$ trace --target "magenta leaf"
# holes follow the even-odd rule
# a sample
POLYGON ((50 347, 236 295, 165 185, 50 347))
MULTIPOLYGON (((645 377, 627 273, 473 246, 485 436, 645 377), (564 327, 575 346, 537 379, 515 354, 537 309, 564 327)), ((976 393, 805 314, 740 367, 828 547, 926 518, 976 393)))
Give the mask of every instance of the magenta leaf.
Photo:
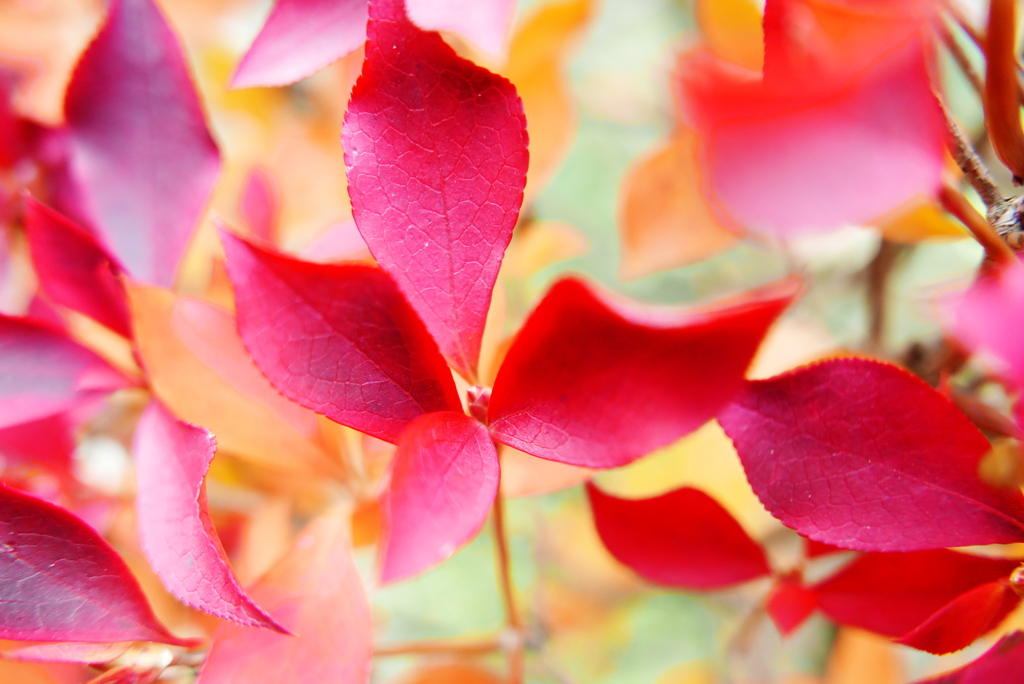
POLYGON ((177 269, 220 171, 220 153, 207 128, 204 116, 178 40, 152 0, 113 0, 108 19, 79 62, 66 92, 65 113, 70 132, 73 170, 81 184, 87 212, 94 228, 132 276, 141 280, 169 287, 174 283, 177 269))
MULTIPOLYGON (((814 587, 821 611, 835 622, 858 627, 894 638, 899 638, 912 633, 951 603, 977 588, 999 580, 1005 580, 1019 563, 1015 561, 977 557, 942 549, 909 553, 871 553, 862 555, 837 573, 814 587)), ((983 622, 991 629, 992 615, 985 597, 977 596, 973 602, 970 596, 962 607, 988 613, 983 622)), ((963 642, 957 646, 936 652, 946 652, 964 647, 985 631, 970 631, 966 625, 961 625, 962 633, 951 635, 963 642)), ((940 642, 933 636, 930 640, 922 636, 920 645, 938 647, 940 642)))
POLYGON ((456 33, 469 40, 486 52, 497 55, 502 49, 515 8, 515 2, 511 0, 483 0, 469 3, 458 0, 407 0, 408 15, 420 28, 436 31, 448 31, 456 33))
POLYGON ((405 17, 402 0, 373 0, 370 4, 366 58, 346 113, 343 139, 354 218, 374 258, 392 277, 426 324, 449 362, 463 375, 474 378, 484 324, 498 270, 520 210, 528 162, 526 124, 521 101, 510 82, 456 56, 437 34, 420 31, 405 17))
POLYGON ((53 302, 85 314, 125 337, 132 337, 132 327, 124 290, 118 279, 122 269, 91 233, 51 208, 26 195, 25 228, 34 266, 41 288, 53 302))
POLYGON ((768 575, 770 570, 764 551, 720 504, 701 490, 684 487, 653 498, 636 500, 622 499, 603 492, 591 483, 587 483, 587 489, 597 531, 604 545, 615 558, 650 582, 680 589, 703 590, 723 588, 768 575))
POLYGON ((211 432, 176 419, 160 402, 153 401, 139 420, 133 443, 138 483, 138 494, 136 504, 141 545, 154 570, 171 593, 185 604, 216 616, 251 626, 258 626, 286 632, 245 594, 229 566, 207 511, 204 479, 216 450, 215 440, 211 432))
POLYGON ((23 464, 46 465, 62 473, 70 473, 72 455, 75 449, 75 422, 71 416, 64 413, 50 415, 34 421, 21 423, 0 429, 0 449, 6 468, 16 467, 23 464))
POLYGON ((407 423, 421 414, 435 411, 462 410, 452 377, 431 337, 388 275, 376 268, 357 264, 328 265, 303 262, 262 249, 226 232, 222 232, 229 274, 235 289, 239 333, 257 366, 283 395, 344 425, 394 443, 407 423))
POLYGON ((1003 638, 977 660, 953 672, 918 682, 915 684, 991 684, 1016 681, 1024 668, 1024 632, 1017 631, 1003 638))
POLYGON ((277 225, 279 206, 278 192, 273 179, 266 170, 254 166, 247 177, 240 204, 240 212, 251 233, 256 237, 267 242, 274 242, 277 225))
POLYGON ((668 311, 635 305, 603 293, 580 280, 569 278, 557 282, 524 324, 499 371, 490 401, 488 416, 492 433, 499 442, 541 458, 593 468, 622 466, 693 431, 715 415, 742 387, 746 369, 768 327, 797 294, 796 280, 786 280, 733 301, 706 308, 668 311))
POLYGON ((453 554, 457 548, 474 536, 485 520, 498 491, 499 467, 496 449, 485 427, 463 413, 444 412, 424 415, 412 422, 403 433, 391 466, 390 484, 382 495, 381 508, 384 524, 384 538, 381 555, 381 582, 388 583, 413 576, 453 554))
POLYGON ((232 88, 288 85, 308 76, 363 45, 366 33, 367 11, 367 0, 277 0, 265 23, 240 63, 232 80, 232 88))
POLYGON ((34 641, 114 642, 119 641, 152 641, 180 644, 155 618, 136 579, 122 559, 94 530, 66 510, 4 486, 0 486, 0 638, 34 641))
POLYGON ((869 551, 911 551, 956 546, 1024 541, 1024 498, 1019 490, 988 487, 978 476, 979 459, 991 448, 983 435, 949 400, 908 372, 892 365, 865 359, 846 358, 819 363, 764 381, 752 382, 718 418, 736 447, 751 485, 767 509, 784 524, 812 539, 841 547, 869 551))
POLYGON ((63 333, 46 325, 29 320, 0 315, 0 428, 36 420, 86 404, 116 390, 131 386, 131 381, 96 354, 75 342, 63 333))

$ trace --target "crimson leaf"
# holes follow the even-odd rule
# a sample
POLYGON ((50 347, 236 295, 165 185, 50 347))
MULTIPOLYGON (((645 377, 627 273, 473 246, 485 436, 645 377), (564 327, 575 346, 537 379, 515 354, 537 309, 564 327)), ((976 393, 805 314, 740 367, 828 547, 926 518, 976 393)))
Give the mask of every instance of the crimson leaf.
POLYGON ((391 465, 390 484, 380 501, 385 527, 381 558, 381 581, 387 583, 412 576, 446 558, 475 534, 483 523, 498 491, 499 467, 496 449, 485 427, 463 413, 443 412, 424 415, 412 422, 403 433, 391 465))
POLYGON ((951 673, 919 682, 916 684, 991 684, 999 682, 1012 682, 1017 680, 1024 669, 1024 632, 1015 632, 1003 638, 988 651, 975 661, 951 673))
POLYGON ((764 551, 719 503, 699 489, 684 487, 653 498, 637 500, 622 499, 603 492, 589 482, 587 489, 597 531, 602 541, 614 557, 651 582, 681 589, 704 590, 727 587, 767 575, 770 570, 764 551))
POLYGON ((667 311, 638 306, 610 296, 577 279, 567 278, 556 283, 530 316, 516 338, 496 378, 488 412, 491 431, 498 441, 539 457, 587 467, 606 468, 624 465, 693 431, 716 414, 743 385, 745 371, 767 328, 796 295, 797 283, 790 279, 730 302, 706 308, 667 311))
POLYGON ((353 264, 331 265, 298 261, 260 248, 223 231, 228 271, 235 288, 239 332, 255 363, 282 394, 337 422, 394 443, 407 423, 423 413, 462 409, 451 374, 427 331, 389 277, 377 268, 353 264))
POLYGON ((130 641, 152 641, 180 644, 155 618, 136 579, 122 559, 93 529, 64 509, 0 485, 0 637, 14 640, 99 642, 130 641))
POLYGON ((82 187, 88 213, 96 229, 133 277, 164 286, 173 285, 177 269, 220 170, 220 153, 209 132, 180 45, 153 0, 113 0, 107 21, 81 58, 68 87, 64 110, 69 125, 73 168, 82 187))
POLYGON ((848 358, 828 361, 763 381, 752 382, 718 418, 733 441, 752 487, 767 509, 784 524, 813 539, 845 548, 873 551, 909 551, 968 545, 1024 541, 1024 499, 1019 490, 998 490, 979 480, 977 463, 990 447, 988 441, 950 401, 902 368, 872 360, 848 358))
POLYGON ((436 33, 420 31, 405 16, 403 0, 371 0, 365 63, 346 112, 343 139, 353 213, 358 227, 376 261, 392 276, 431 332, 448 360, 463 375, 474 378, 485 320, 497 274, 522 204, 528 160, 526 126, 522 103, 510 82, 457 56, 436 33))
POLYGON ((217 447, 213 435, 208 431, 178 420, 159 402, 153 401, 138 422, 133 444, 138 482, 137 508, 139 533, 142 547, 154 570, 172 594, 188 605, 214 615, 248 625, 285 631, 246 595, 230 569, 208 513, 204 479, 217 447))

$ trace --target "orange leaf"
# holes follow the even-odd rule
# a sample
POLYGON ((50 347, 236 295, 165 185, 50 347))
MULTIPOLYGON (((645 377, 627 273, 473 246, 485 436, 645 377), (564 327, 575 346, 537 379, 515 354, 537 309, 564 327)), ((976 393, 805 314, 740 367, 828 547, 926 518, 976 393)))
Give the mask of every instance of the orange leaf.
POLYGON ((417 668, 394 684, 503 684, 504 680, 489 670, 469 662, 457 662, 438 665, 429 665, 417 668))
POLYGON ((669 138, 634 164, 624 177, 620 191, 619 208, 623 257, 620 269, 622 278, 630 280, 702 260, 735 244, 739 237, 718 222, 703 194, 698 156, 698 140, 694 131, 681 127, 669 138))
POLYGON ((520 498, 555 492, 582 483, 591 477, 594 470, 539 458, 504 445, 500 451, 501 463, 501 491, 507 498, 520 498))
POLYGON ((1021 128, 1015 41, 1017 28, 1015 6, 1016 0, 991 0, 986 45, 987 64, 984 100, 986 128, 995 152, 1019 182, 1024 178, 1024 132, 1021 128))
POLYGON ((762 16, 758 4, 750 0, 696 0, 694 8, 695 17, 706 42, 711 51, 721 58, 734 64, 760 72, 763 62, 763 43, 762 16))
POLYGON ((922 198, 905 205, 879 218, 875 224, 885 238, 898 243, 912 244, 931 239, 955 240, 969 237, 969 233, 940 208, 934 200, 922 198))

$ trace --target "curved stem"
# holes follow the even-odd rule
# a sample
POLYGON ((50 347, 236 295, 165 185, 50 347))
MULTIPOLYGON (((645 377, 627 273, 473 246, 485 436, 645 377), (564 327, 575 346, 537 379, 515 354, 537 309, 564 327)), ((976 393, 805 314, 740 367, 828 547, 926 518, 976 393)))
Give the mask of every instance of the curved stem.
POLYGON ((493 519, 499 581, 505 609, 506 619, 512 641, 506 645, 508 657, 508 684, 523 684, 525 675, 525 641, 523 637, 523 623, 515 599, 511 576, 511 566, 508 539, 504 511, 504 497, 499 488, 493 507, 493 519))

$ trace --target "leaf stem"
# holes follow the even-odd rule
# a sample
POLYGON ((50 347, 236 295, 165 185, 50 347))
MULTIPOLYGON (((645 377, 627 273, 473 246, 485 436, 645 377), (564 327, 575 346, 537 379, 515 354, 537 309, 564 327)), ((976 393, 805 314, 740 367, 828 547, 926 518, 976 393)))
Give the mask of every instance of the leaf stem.
POLYGON ((525 640, 523 636, 523 623, 515 599, 511 576, 511 565, 508 538, 504 510, 504 498, 499 485, 498 491, 493 507, 493 519, 499 581, 504 604, 509 637, 513 637, 505 645, 508 656, 508 684, 523 684, 525 675, 525 640))
POLYGON ((401 641, 388 644, 376 645, 373 652, 375 657, 384 657, 414 655, 426 655, 441 654, 471 656, 484 655, 501 651, 505 648, 504 640, 499 636, 472 639, 442 640, 437 639, 425 640, 401 641))
POLYGON ((988 258, 997 263, 1006 263, 1015 259, 1014 254, 1011 249, 984 217, 980 214, 960 191, 945 183, 939 193, 939 198, 945 210, 960 220, 971 232, 984 249, 988 258))
POLYGON ((956 121, 944 102, 937 96, 939 104, 944 116, 948 134, 947 144, 956 162, 964 173, 967 180, 978 193, 989 211, 1006 203, 1006 199, 1002 195, 988 169, 977 154, 967 137, 956 121))

